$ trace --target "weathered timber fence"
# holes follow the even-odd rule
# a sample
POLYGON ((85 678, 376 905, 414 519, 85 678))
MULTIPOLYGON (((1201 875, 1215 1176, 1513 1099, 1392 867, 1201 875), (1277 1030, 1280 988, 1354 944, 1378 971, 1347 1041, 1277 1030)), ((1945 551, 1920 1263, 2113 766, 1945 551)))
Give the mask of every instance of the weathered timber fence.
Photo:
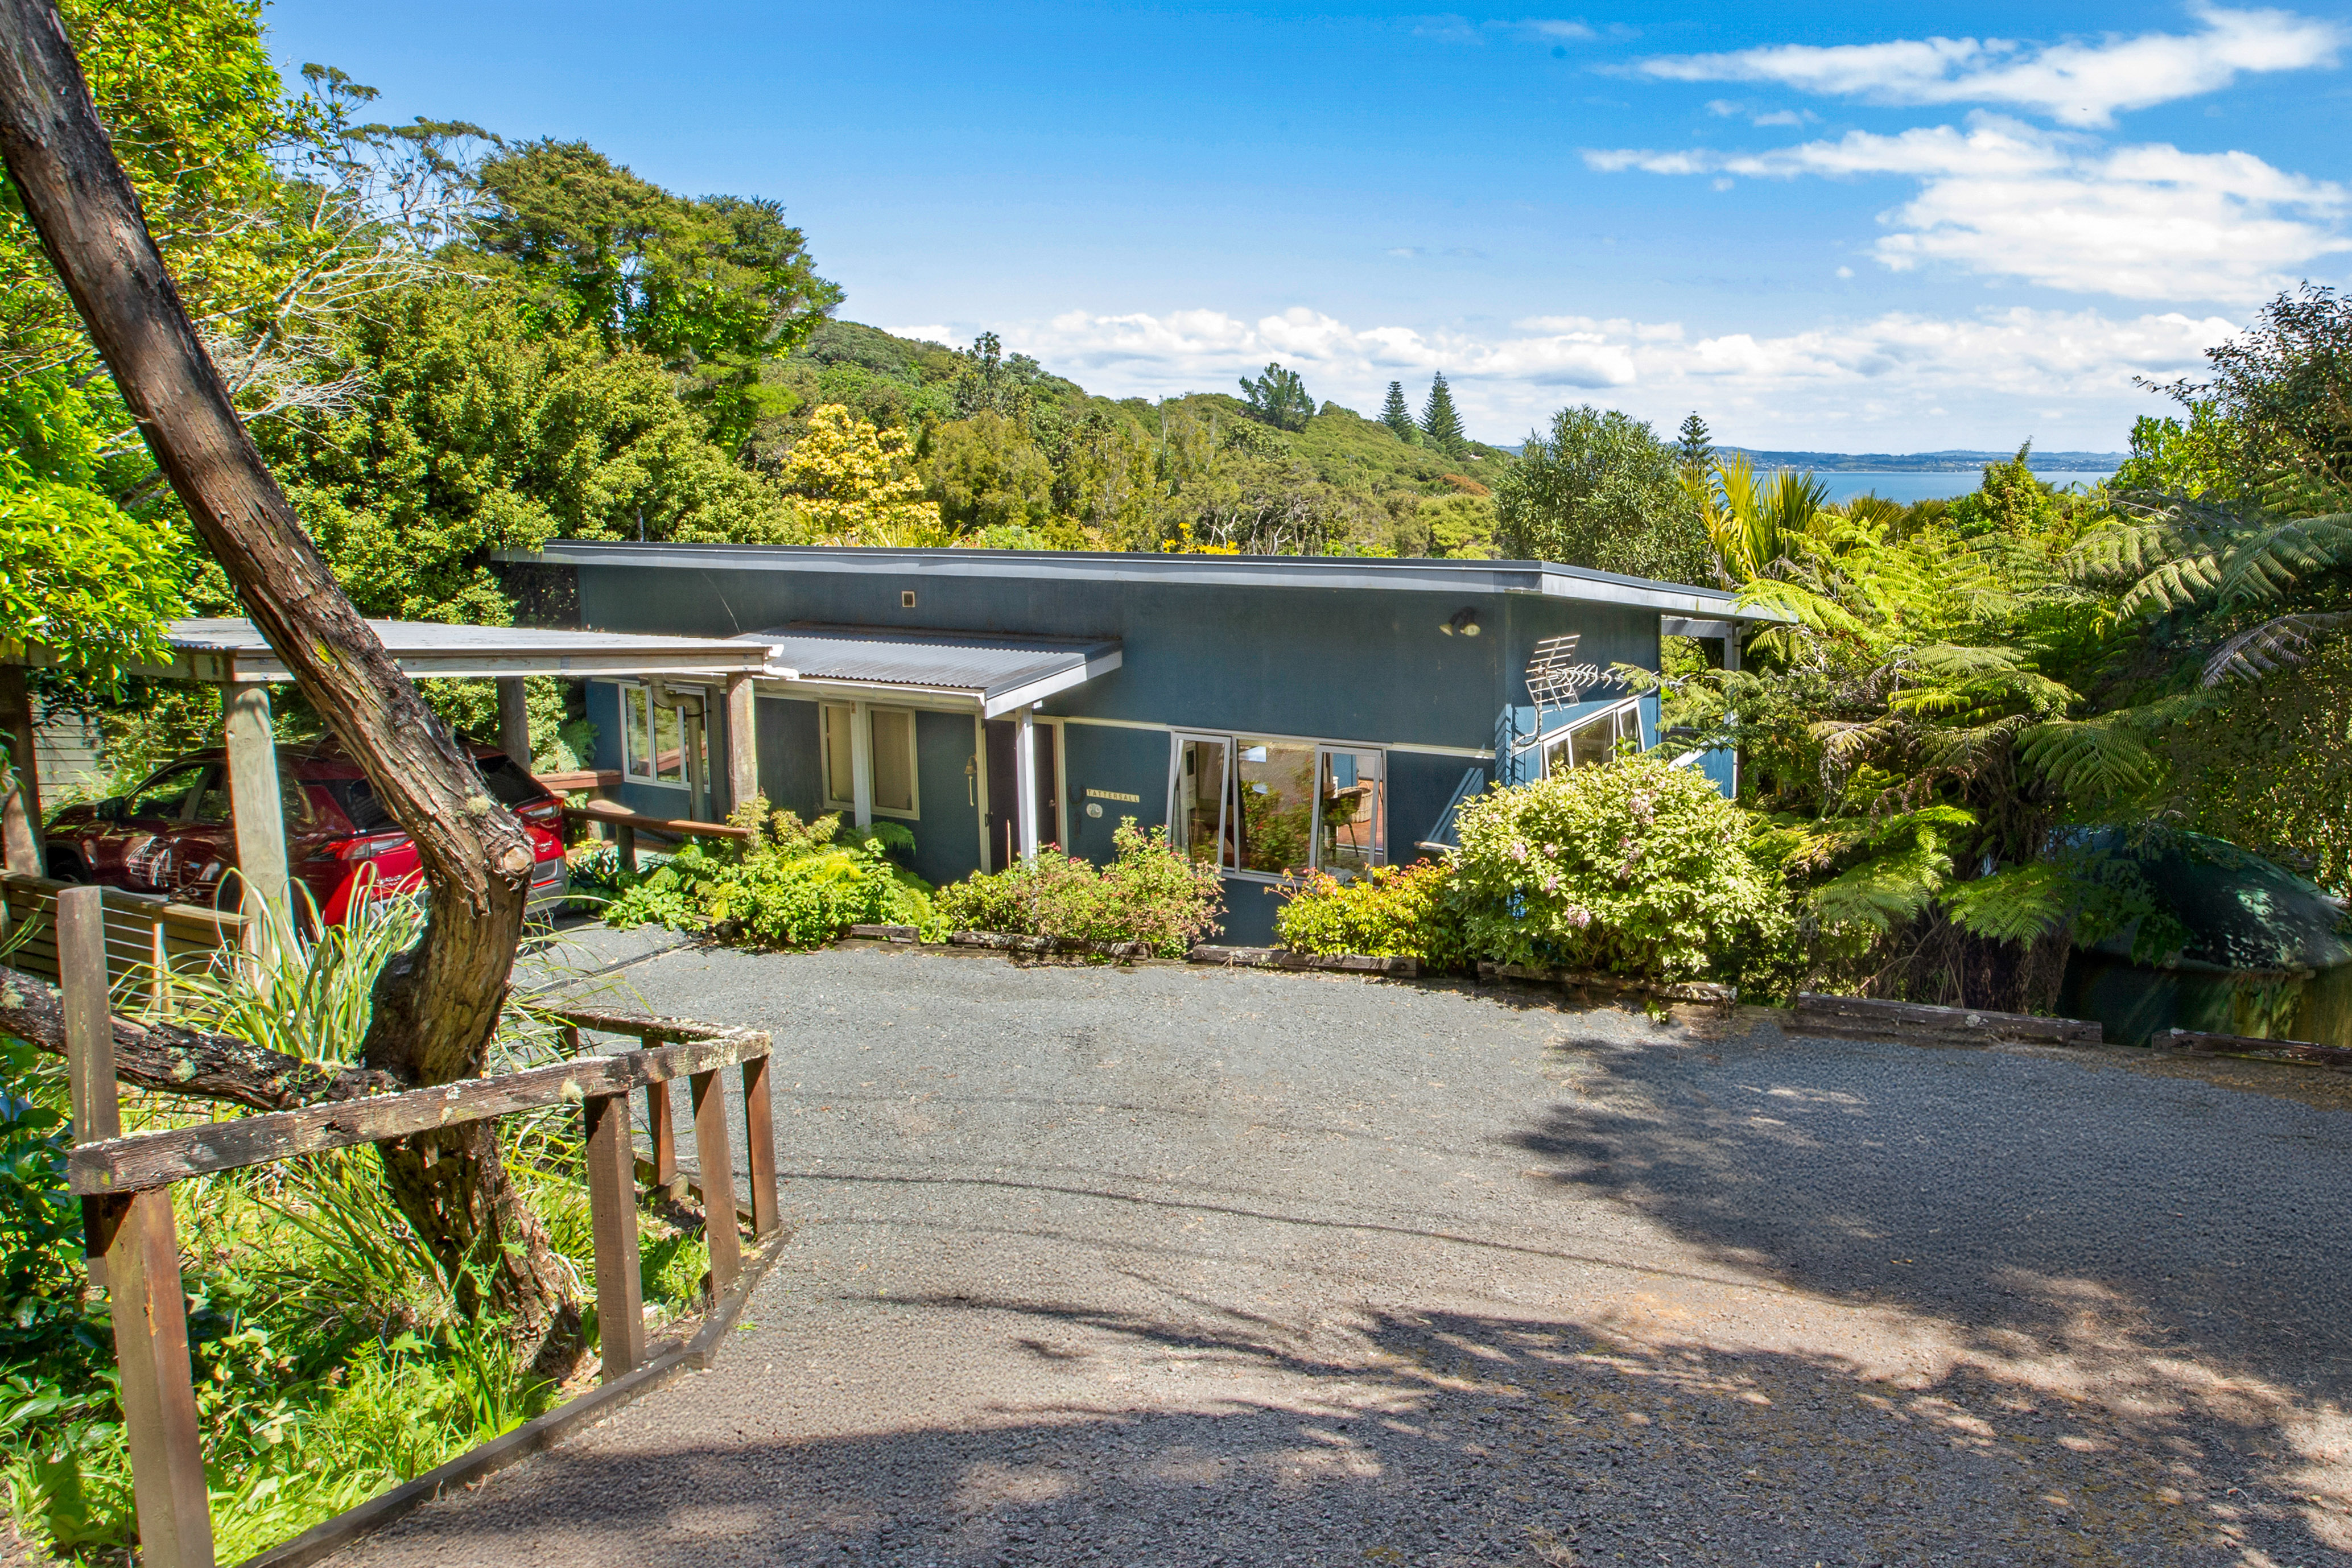
MULTIPOLYGON (((106 971, 110 990, 125 999, 142 992, 157 1016, 170 1017, 174 1004, 170 976, 176 969, 205 966, 221 948, 236 946, 247 921, 240 915, 110 889, 101 893, 106 971)), ((60 979, 55 921, 58 896, 75 885, 16 872, 0 872, 0 932, 21 937, 10 949, 5 963, 24 972, 54 980, 60 979)))
POLYGON ((301 1568, 438 1494, 543 1447, 562 1432, 714 1357, 717 1339, 748 1294, 720 1074, 737 1066, 743 1084, 751 1227, 763 1261, 781 1237, 771 1103, 768 1034, 551 1007, 575 1052, 583 1031, 637 1037, 640 1048, 508 1075, 122 1137, 115 1073, 101 890, 71 886, 56 896, 57 952, 65 1006, 75 1141, 68 1158, 68 1188, 82 1199, 92 1283, 108 1289, 143 1563, 149 1568, 214 1568, 215 1556, 170 1187, 173 1182, 575 1102, 583 1116, 603 1387, 249 1562, 246 1568, 301 1568), (646 1090, 655 1152, 651 1173, 664 1185, 677 1182, 667 1085, 683 1077, 691 1088, 693 1135, 710 1260, 709 1321, 695 1342, 648 1361, 639 1270, 637 1161, 629 1123, 629 1095, 646 1090))
POLYGON ((2095 1046, 2104 1043, 2103 1025, 2093 1021, 1923 1005, 1870 998, 1805 993, 1796 996, 1790 1033, 1869 1039, 1900 1039, 1948 1045, 1986 1045, 1999 1042, 2095 1046))

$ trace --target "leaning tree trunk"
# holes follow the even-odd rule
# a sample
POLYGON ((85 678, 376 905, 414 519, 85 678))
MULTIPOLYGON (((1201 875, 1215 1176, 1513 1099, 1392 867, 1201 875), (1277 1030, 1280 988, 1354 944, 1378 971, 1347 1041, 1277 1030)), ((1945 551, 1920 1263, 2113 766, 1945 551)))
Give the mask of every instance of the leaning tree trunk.
MULTIPOLYGON (((363 1052, 368 1067, 424 1086, 479 1074, 499 1013, 523 915, 534 851, 519 821, 489 796, 474 764, 436 721, 342 591, 260 458, 174 288, 97 112, 52 0, 0 0, 0 155, 46 247, 159 464, 250 616, 309 701, 343 740, 394 818, 415 838, 427 882, 430 922, 416 946, 383 971, 363 1052)), ((493 1301, 541 1327, 569 1305, 563 1273, 508 1184, 492 1128, 485 1122, 382 1146, 391 1190, 407 1217, 454 1273, 491 1281, 493 1301)))

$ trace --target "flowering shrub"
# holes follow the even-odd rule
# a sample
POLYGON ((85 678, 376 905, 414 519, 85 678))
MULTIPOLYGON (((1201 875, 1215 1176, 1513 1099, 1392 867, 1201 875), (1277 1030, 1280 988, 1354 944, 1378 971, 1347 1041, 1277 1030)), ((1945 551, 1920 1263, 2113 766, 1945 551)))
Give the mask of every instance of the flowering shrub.
POLYGON ((1457 818, 1460 841, 1448 895, 1473 952, 1505 963, 1559 964, 1666 982, 1735 972, 1742 955, 1785 942, 1790 919, 1776 877, 1749 853, 1753 819, 1695 772, 1643 757, 1568 772, 1531 784, 1500 790, 1465 803, 1457 818))
POLYGON ((709 846, 698 842, 687 845, 661 865, 635 877, 617 874, 618 890, 604 910, 607 923, 622 927, 651 922, 679 930, 710 929, 724 939, 744 938, 772 946, 805 948, 835 940, 853 923, 890 923, 936 927, 929 886, 890 860, 891 847, 911 848, 911 837, 893 824, 887 833, 844 836, 836 815, 804 824, 792 812, 769 813, 764 797, 756 797, 729 816, 731 824, 752 830, 749 840, 709 846))
POLYGON ((1311 953, 1413 957, 1438 967, 1460 963, 1464 955, 1460 924, 1444 900, 1451 870, 1445 865, 1423 860, 1404 868, 1379 867, 1346 883, 1320 871, 1310 871, 1276 913, 1276 930, 1281 944, 1293 950, 1311 953))
POLYGON ((1145 942, 1162 956, 1180 957, 1214 925, 1223 907, 1221 880, 1213 868, 1196 867, 1169 847, 1164 827, 1143 831, 1128 816, 1114 834, 1117 859, 1105 868, 1054 852, 994 874, 978 875, 939 890, 936 905, 942 921, 953 929, 986 931, 1087 942, 1145 942))

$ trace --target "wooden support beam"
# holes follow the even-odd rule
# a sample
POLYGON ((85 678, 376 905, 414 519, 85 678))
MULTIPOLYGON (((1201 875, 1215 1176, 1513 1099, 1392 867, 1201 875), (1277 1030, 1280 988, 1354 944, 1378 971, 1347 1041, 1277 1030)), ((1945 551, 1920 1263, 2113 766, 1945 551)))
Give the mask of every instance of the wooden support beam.
POLYGON ((747 1138, 747 1177, 751 1194, 754 1238, 766 1238, 781 1226, 772 1103, 770 1058, 762 1057, 741 1064, 747 1138))
POLYGON ((519 676, 506 676, 496 679, 499 749, 525 771, 530 771, 532 754, 524 679, 519 676))
POLYGON ((37 877, 45 875, 42 828, 34 720, 24 666, 0 663, 0 738, 5 738, 9 774, 0 789, 0 862, 10 871, 37 877))
POLYGON ((704 817, 714 813, 708 773, 706 705, 698 700, 683 700, 678 703, 679 731, 690 816, 704 817))
POLYGON ((691 1078, 697 1166, 703 1197, 713 1300, 723 1296, 740 1268, 740 1251, 723 1090, 716 1070, 695 1073, 691 1078))
POLYGON ((656 1187, 669 1189, 678 1179, 675 1142, 675 1128, 672 1102, 667 1081, 656 1081, 646 1085, 647 1125, 656 1187))
POLYGON ((245 931, 254 944, 268 942, 272 927, 289 921, 288 854, 269 695, 266 685, 252 683, 221 688, 239 876, 245 889, 244 910, 251 918, 245 931))
MULTIPOLYGON (((131 1457, 142 1562, 156 1568, 215 1568, 208 1501, 190 1366, 173 1215, 168 1192, 83 1199, 91 1284, 107 1289, 120 1371, 119 1398, 131 1457)), ((56 914, 66 1019, 69 1090, 77 1145, 121 1137, 104 944, 102 892, 95 886, 66 889, 58 895, 56 914)))
POLYGON ((729 812, 738 810, 760 793, 754 684, 750 674, 728 676, 725 686, 725 726, 728 755, 729 812))
POLYGON ((629 1126, 629 1102, 626 1095, 592 1097, 583 1102, 587 1176, 591 1202, 602 1382, 609 1384, 635 1371, 645 1360, 646 1339, 642 1303, 634 1146, 629 1126))
POLYGON ((593 1056, 499 1078, 469 1079, 427 1089, 142 1134, 75 1148, 68 1156, 68 1184, 78 1194, 99 1195, 152 1188, 193 1176, 390 1139, 606 1094, 625 1094, 655 1080, 711 1072, 768 1052, 767 1036, 747 1032, 610 1056, 593 1056))

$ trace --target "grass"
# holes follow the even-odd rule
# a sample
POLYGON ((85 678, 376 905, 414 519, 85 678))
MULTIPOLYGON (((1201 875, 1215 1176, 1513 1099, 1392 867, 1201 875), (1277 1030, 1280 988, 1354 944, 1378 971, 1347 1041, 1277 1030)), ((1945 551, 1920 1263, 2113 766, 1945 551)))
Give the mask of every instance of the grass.
MULTIPOLYGON (((178 1184, 173 1190, 218 1557, 231 1563, 261 1551, 528 1420, 565 1395, 526 1366, 509 1323, 460 1312, 458 1290, 384 1195, 376 1152, 359 1148, 178 1184)), ((136 1524, 104 1302, 83 1274, 79 1205, 63 1191, 66 1089, 61 1065, 0 1037, 0 1489, 27 1545, 74 1562, 129 1562, 136 1524)), ((319 1061, 356 1060, 376 972, 422 928, 415 900, 378 904, 360 923, 311 939, 283 931, 274 958, 226 957, 206 974, 173 978, 183 1018, 319 1061)), ((564 1108, 503 1120, 500 1142, 513 1179, 575 1275, 582 1302, 593 1301, 593 1250, 575 1112, 564 1108)), ((644 1300, 672 1315, 696 1310, 709 1258, 700 1234, 649 1211, 641 1217, 644 1300)), ((517 1009, 501 1024, 488 1070, 503 1073, 556 1058, 560 1045, 553 1022, 517 1009)), ((133 1092, 123 1101, 127 1131, 205 1121, 215 1108, 133 1092)))

